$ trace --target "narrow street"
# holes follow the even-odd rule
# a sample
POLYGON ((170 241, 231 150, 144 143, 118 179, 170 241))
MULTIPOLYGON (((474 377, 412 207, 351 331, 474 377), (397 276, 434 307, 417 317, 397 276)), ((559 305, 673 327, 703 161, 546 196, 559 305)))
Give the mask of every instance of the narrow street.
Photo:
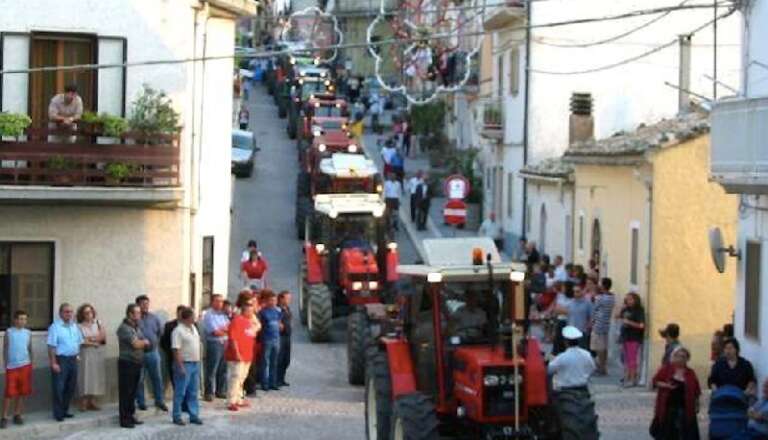
MULTIPOLYGON (((146 419, 151 413, 153 421, 131 431, 115 428, 98 429, 100 438, 122 439, 185 440, 217 438, 240 439, 265 439, 358 440, 364 437, 363 388, 350 386, 347 382, 346 369, 345 318, 336 319, 331 344, 311 344, 298 317, 298 305, 294 304, 293 358, 287 379, 291 386, 278 392, 262 393, 252 401, 253 407, 236 415, 227 411, 222 400, 210 404, 202 402, 204 426, 179 428, 171 423, 170 417, 156 418, 154 412, 140 414, 146 419)), ((249 101, 253 128, 260 147, 253 176, 235 180, 233 187, 232 232, 229 296, 234 298, 241 287, 237 270, 242 250, 249 239, 256 239, 270 264, 270 281, 274 289, 296 291, 299 259, 301 255, 300 242, 296 239, 293 219, 297 162, 295 142, 287 137, 284 120, 278 118, 272 98, 259 86, 249 101)), ((402 232, 398 243, 402 262, 413 262, 417 252, 402 232)), ((67 438, 73 440, 92 438, 94 430, 71 435, 67 438)))

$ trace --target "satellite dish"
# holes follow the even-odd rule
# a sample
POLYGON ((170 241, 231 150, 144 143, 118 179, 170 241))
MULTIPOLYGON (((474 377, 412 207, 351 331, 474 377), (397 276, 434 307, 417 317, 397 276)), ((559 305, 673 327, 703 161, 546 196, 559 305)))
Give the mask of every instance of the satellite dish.
POLYGON ((724 273, 726 266, 722 235, 720 228, 714 228, 709 231, 709 240, 711 255, 714 263, 719 273, 724 273))

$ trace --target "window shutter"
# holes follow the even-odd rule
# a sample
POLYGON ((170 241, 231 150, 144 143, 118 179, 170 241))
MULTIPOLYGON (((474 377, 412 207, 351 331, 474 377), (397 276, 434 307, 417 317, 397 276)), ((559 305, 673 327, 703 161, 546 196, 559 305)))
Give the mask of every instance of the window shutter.
POLYGON ((761 283, 761 261, 762 243, 758 241, 747 241, 747 245, 745 267, 745 273, 744 332, 746 336, 759 340, 760 333, 761 283))
MULTIPOLYGON (((28 113, 29 74, 4 74, 0 79, 0 111, 11 112, 28 113)), ((30 35, 25 33, 0 33, 0 70, 21 69, 27 69, 29 65, 30 43, 30 35)))
MULTIPOLYGON (((114 115, 125 116, 126 106, 125 91, 126 79, 126 67, 119 67, 117 68, 103 68, 98 70, 98 112, 104 112, 114 115)), ((116 37, 98 36, 98 52, 97 59, 99 65, 108 64, 123 64, 127 59, 127 39, 120 37, 116 37)))

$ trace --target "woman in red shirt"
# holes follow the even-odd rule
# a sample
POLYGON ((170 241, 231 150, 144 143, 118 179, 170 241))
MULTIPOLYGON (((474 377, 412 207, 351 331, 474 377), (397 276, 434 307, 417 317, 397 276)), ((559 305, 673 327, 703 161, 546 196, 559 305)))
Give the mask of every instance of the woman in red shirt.
POLYGON ((262 257, 260 252, 251 250, 249 259, 241 264, 241 273, 245 286, 250 289, 258 291, 267 287, 266 279, 266 275, 269 268, 266 259, 262 257))
POLYGON ((661 440, 700 440, 697 417, 701 390, 699 382, 694 371, 686 365, 690 358, 690 353, 685 347, 679 347, 672 352, 671 362, 662 366, 653 378, 653 386, 658 390, 655 408, 655 415, 649 432, 653 438, 661 440))
POLYGON ((241 294, 238 299, 237 304, 241 312, 234 317, 230 324, 228 332, 228 345, 224 355, 227 362, 228 388, 227 393, 228 409, 235 412, 241 407, 249 406, 248 402, 243 398, 243 384, 248 374, 250 366, 253 360, 255 339, 260 329, 260 322, 254 319, 255 313, 255 298, 250 294, 241 294))

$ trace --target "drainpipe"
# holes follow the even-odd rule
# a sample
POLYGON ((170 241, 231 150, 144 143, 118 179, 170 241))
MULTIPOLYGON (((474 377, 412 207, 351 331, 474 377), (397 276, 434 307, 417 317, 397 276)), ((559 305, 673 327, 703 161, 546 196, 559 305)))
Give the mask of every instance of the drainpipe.
MULTIPOLYGON (((646 268, 647 273, 646 278, 646 313, 651 314, 652 298, 651 292, 652 282, 652 272, 651 268, 653 239, 653 187, 652 180, 648 180, 645 184, 648 194, 647 200, 648 222, 648 240, 649 246, 647 255, 646 268)), ((647 324, 644 332, 649 336, 647 347, 643 351, 643 361, 640 379, 641 383, 648 384, 648 370, 650 358, 650 344, 652 332, 648 331, 649 327, 647 324)), ((650 322, 650 319, 646 319, 646 322, 650 322)))
MULTIPOLYGON (((529 0, 526 3, 526 27, 525 50, 525 69, 524 100, 523 143, 523 167, 528 163, 529 137, 529 105, 530 101, 529 94, 530 89, 531 43, 531 16, 532 2, 529 0)), ((523 179, 523 199, 522 208, 523 210, 521 235, 525 235, 527 225, 525 211, 527 205, 528 193, 527 179, 523 179)))

